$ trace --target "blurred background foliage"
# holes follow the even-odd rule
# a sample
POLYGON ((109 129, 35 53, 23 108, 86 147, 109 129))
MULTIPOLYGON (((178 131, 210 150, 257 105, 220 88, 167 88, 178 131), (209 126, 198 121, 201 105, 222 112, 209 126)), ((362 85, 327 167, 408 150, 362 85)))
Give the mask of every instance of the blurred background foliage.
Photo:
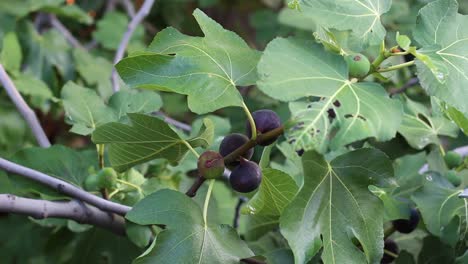
MULTIPOLYGON (((94 90, 106 103, 112 93, 110 78, 113 66, 113 57, 129 21, 131 11, 118 1, 88 0, 0 0, 0 59, 20 92, 38 116, 52 144, 60 144, 76 149, 95 149, 89 138, 68 132, 71 126, 65 115, 60 93, 65 83, 71 81, 94 90), (52 24, 56 17, 79 42, 79 46, 71 45, 67 37, 52 24)), ((172 26, 189 35, 202 35, 192 15, 194 9, 199 8, 227 29, 236 32, 253 48, 263 50, 268 42, 278 36, 298 35, 310 38, 315 30, 314 22, 287 8, 283 0, 157 0, 145 22, 137 28, 127 49, 128 54, 143 51, 159 30, 172 26)), ((88 228, 64 221, 31 221, 23 217, 2 215, 0 221, 0 263, 128 263, 142 251, 129 241, 100 230, 88 228), (113 243, 102 243, 107 240, 113 243)), ((0 88, 0 157, 13 158, 22 149, 33 146, 35 142, 27 126, 7 97, 4 90, 0 88)), ((144 177, 150 179, 144 187, 149 192, 164 188, 186 190, 191 183, 189 171, 195 168, 195 159, 189 157, 176 169, 164 161, 157 160, 148 165, 139 166, 133 178, 144 177)), ((431 0, 393 0, 392 9, 381 18, 388 31, 388 46, 394 45, 396 31, 410 36, 415 23, 418 10, 431 0)), ((161 111, 173 118, 197 127, 201 127, 201 117, 195 115, 188 110, 185 96, 160 92, 163 102, 161 111)), ((290 116, 287 104, 270 99, 254 86, 239 88, 251 111, 263 108, 274 109, 285 121, 290 116)), ((238 108, 227 108, 214 112, 218 138, 230 132, 244 132, 245 118, 238 108)), ((218 222, 231 224, 237 199, 221 182, 214 193, 214 202, 209 205, 216 209, 218 222)), ((397 158, 411 149, 400 136, 390 142, 375 144, 393 158, 397 158)), ((286 243, 279 235, 270 234, 261 238, 261 243, 254 240, 250 243, 257 253, 266 252, 269 244, 273 248, 286 243)), ((281 144, 273 157, 275 166, 285 168, 293 174, 297 160, 290 160, 284 164, 284 156, 291 152, 286 144, 281 144)), ((417 84, 406 92, 411 99, 430 105, 430 99, 417 84)), ((388 89, 397 87, 406 82, 411 73, 403 71, 386 84, 388 89)), ((0 191, 15 193, 15 183, 10 182, 5 174, 0 171, 0 191)), ((465 136, 443 141, 448 149, 467 144, 465 136)), ((258 238, 263 231, 251 222, 248 231, 243 224, 242 228, 251 237, 258 238)), ((468 1, 461 0, 459 13, 468 14, 468 1)), ((195 200, 202 203, 206 190, 204 186, 195 200)), ((142 0, 130 1, 136 11, 143 4, 142 0)), ((377 54, 370 49, 368 56, 372 58, 377 54)), ((256 161, 260 158, 261 151, 256 151, 256 161)), ((145 235, 137 232, 137 237, 145 235)))

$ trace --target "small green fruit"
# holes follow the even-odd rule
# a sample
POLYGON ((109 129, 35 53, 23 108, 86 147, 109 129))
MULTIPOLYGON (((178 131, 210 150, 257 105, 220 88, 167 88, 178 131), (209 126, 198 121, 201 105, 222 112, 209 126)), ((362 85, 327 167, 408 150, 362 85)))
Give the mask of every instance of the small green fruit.
POLYGON ((137 191, 133 191, 125 194, 125 196, 122 201, 125 205, 132 206, 139 202, 140 200, 144 198, 142 193, 137 191))
POLYGON ((365 77, 368 73, 370 69, 370 63, 367 57, 362 54, 357 53, 359 54, 354 54, 346 56, 345 60, 348 65, 349 70, 349 74, 351 77, 360 78, 365 77))
POLYGON ((446 175, 447 180, 451 182, 455 187, 457 187, 462 183, 462 179, 461 179, 460 175, 458 175, 456 171, 452 170, 450 170, 446 175))
POLYGON ((223 157, 220 153, 213 151, 206 151, 199 157, 198 162, 198 169, 200 176, 204 177, 206 179, 213 179, 218 178, 222 176, 225 169, 225 167, 223 157))
POLYGON ((113 168, 107 167, 108 168, 104 168, 97 174, 98 182, 98 186, 101 188, 111 189, 115 187, 117 183, 117 178, 118 178, 117 174, 113 168))
POLYGON ((84 185, 84 189, 87 191, 99 191, 100 187, 99 188, 99 183, 98 178, 96 174, 91 174, 86 177, 86 178, 83 185, 84 185))
POLYGON ((459 154, 453 151, 448 151, 444 157, 444 159, 447 165, 450 169, 457 167, 462 164, 463 160, 462 156, 459 154))

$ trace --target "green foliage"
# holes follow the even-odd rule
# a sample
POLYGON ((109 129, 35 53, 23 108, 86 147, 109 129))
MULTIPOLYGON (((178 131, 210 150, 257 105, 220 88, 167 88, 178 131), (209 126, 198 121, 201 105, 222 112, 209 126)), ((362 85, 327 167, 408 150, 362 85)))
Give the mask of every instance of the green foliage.
POLYGON ((234 33, 226 30, 199 10, 195 10, 194 15, 204 34, 203 38, 184 35, 173 28, 167 28, 159 33, 145 52, 122 60, 117 66, 120 75, 127 84, 131 87, 143 88, 174 92, 187 95, 189 108, 194 112, 200 114, 211 112, 227 106, 242 106, 242 97, 235 87, 255 84, 256 78, 256 67, 260 53, 248 47, 246 43, 234 33), (187 85, 188 81, 192 85, 187 85))
POLYGON ((208 223, 203 220, 201 208, 189 198, 183 194, 175 191, 167 190, 161 190, 149 196, 144 200, 138 204, 127 214, 126 218, 131 221, 141 225, 160 224, 166 225, 165 230, 158 234, 157 242, 152 244, 149 250, 135 260, 135 263, 175 263, 179 262, 194 263, 228 263, 237 264, 241 258, 249 257, 253 254, 230 226, 222 225, 218 225, 214 223, 208 223))
MULTIPOLYGON (((116 215, 113 222, 126 236, 117 236, 102 229, 64 218, 48 219, 51 208, 32 208, 40 213, 21 218, 9 211, 19 203, 0 204, 0 224, 0 258, 2 263, 250 263, 245 258, 272 264, 399 263, 467 263, 468 200, 461 197, 468 185, 467 137, 468 133, 468 5, 466 1, 448 0, 287 0, 236 1, 218 0, 156 0, 143 21, 136 26, 120 62, 114 63, 115 53, 132 19, 131 10, 142 11, 144 1, 0 0, 0 63, 31 110, 19 112, 11 100, 12 91, 3 92, 4 75, 0 74, 0 157, 70 183, 95 195, 131 207, 122 224, 116 215), (23 113, 35 114, 53 146, 39 149, 23 113), (227 156, 242 147, 244 158, 227 156), (113 71, 121 90, 115 91, 113 71), (255 122, 257 135, 251 132, 255 122)), ((74 199, 19 175, 0 171, 0 193, 61 202, 74 199)))

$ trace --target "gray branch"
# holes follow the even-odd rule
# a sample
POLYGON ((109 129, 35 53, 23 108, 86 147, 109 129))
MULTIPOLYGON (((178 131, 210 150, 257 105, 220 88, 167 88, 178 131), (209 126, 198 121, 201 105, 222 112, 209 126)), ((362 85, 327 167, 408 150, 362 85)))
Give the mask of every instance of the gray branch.
MULTIPOLYGON (((114 65, 118 63, 123 57, 131 37, 133 34, 136 28, 149 13, 153 4, 155 0, 145 0, 145 1, 140 9, 137 13, 132 19, 129 24, 126 31, 123 36, 120 43, 115 55, 113 62, 114 65)), ((119 82, 119 78, 116 71, 115 67, 114 67, 111 78, 112 84, 112 88, 114 92, 118 91, 120 89, 119 82)))
POLYGON ((163 118, 165 122, 183 131, 190 132, 192 129, 193 128, 189 125, 174 119, 170 117, 164 113, 160 111, 152 113, 163 118))
POLYGON ((2 64, 0 64, 0 82, 3 86, 6 92, 11 100, 15 105, 17 109, 26 121, 32 132, 38 144, 42 147, 48 147, 51 145, 50 142, 41 126, 39 121, 33 110, 26 103, 21 95, 18 91, 10 78, 6 72, 2 64))
POLYGON ((55 15, 51 14, 50 13, 49 18, 50 22, 53 27, 62 34, 67 41, 74 47, 76 48, 80 48, 84 49, 83 45, 79 42, 65 26, 59 21, 55 15))
POLYGON ((22 176, 43 184, 50 187, 59 192, 92 205, 104 211, 115 213, 120 215, 124 215, 132 208, 127 206, 112 202, 99 197, 85 191, 71 184, 43 173, 20 165, 1 158, 0 159, 0 168, 8 172, 22 176))
POLYGON ((106 229, 120 235, 125 235, 125 219, 121 216, 104 212, 97 208, 76 200, 68 201, 52 201, 32 199, 19 197, 9 194, 0 194, 0 212, 10 213, 30 216, 36 219, 59 218, 70 219, 82 224, 88 224, 106 229))
POLYGON ((133 18, 135 15, 136 14, 135 9, 133 3, 129 0, 120 0, 121 5, 124 7, 126 11, 129 16, 129 17, 133 18))

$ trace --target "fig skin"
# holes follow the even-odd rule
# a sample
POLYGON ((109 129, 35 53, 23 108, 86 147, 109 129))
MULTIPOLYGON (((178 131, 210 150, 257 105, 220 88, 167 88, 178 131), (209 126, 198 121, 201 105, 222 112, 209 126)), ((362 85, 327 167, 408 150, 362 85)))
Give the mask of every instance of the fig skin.
POLYGON ((262 179, 262 173, 260 167, 254 162, 243 159, 241 159, 240 164, 232 172, 230 176, 230 182, 231 186, 235 191, 243 193, 248 193, 253 191, 259 187, 262 179))
POLYGON ((458 175, 456 171, 452 170, 451 170, 447 172, 446 176, 447 180, 451 182, 455 187, 457 187, 462 183, 462 179, 461 179, 460 175, 458 175))
POLYGON ((101 188, 111 189, 116 187, 117 183, 117 178, 118 178, 117 174, 113 168, 107 167, 98 172, 97 176, 98 180, 98 186, 101 188))
POLYGON ((210 151, 206 151, 200 155, 197 165, 199 174, 206 179, 213 179, 218 178, 222 176, 225 168, 223 157, 220 153, 214 151, 208 150, 210 151))
POLYGON ((99 183, 98 176, 95 174, 91 174, 87 176, 83 184, 84 189, 87 191, 99 191, 100 187, 99 188, 99 183))
POLYGON ((345 60, 348 65, 350 78, 351 77, 358 78, 362 78, 364 77, 369 73, 370 69, 370 65, 371 65, 367 57, 362 54, 356 53, 358 54, 352 54, 345 57, 345 60))
POLYGON ((416 209, 412 208, 410 212, 410 218, 408 219, 402 219, 394 220, 392 223, 395 230, 401 233, 407 234, 410 233, 416 229, 420 220, 420 217, 418 212, 416 209))
MULTIPOLYGON (((281 126, 281 122, 280 118, 274 111, 267 109, 264 109, 253 112, 252 114, 256 127, 257 133, 262 134, 266 133, 277 128, 281 126)), ((269 139, 265 141, 256 142, 262 146, 267 146, 271 144, 276 141, 279 136, 269 139)), ((252 133, 251 128, 251 124, 247 120, 246 125, 246 135, 250 138, 252 133)))
POLYGON ((451 169, 455 168, 461 165, 463 161, 463 159, 461 155, 453 151, 448 151, 444 157, 445 162, 447 166, 451 169))
MULTIPOLYGON (((397 255, 399 254, 399 248, 395 241, 391 239, 387 239, 384 243, 384 250, 390 251, 391 252, 397 255)), ((383 257, 381 260, 381 264, 387 264, 392 263, 395 259, 395 257, 389 255, 385 253, 384 253, 383 257)))
MULTIPOLYGON (((243 145, 249 141, 249 138, 242 134, 234 133, 236 134, 231 134, 225 137, 222 141, 219 148, 219 152, 221 156, 225 157, 243 145)), ((246 152, 241 156, 249 161, 252 158, 254 151, 253 149, 250 149, 246 152)), ((228 164, 225 164, 225 166, 233 168, 235 166, 239 165, 239 161, 235 161, 228 164)))

